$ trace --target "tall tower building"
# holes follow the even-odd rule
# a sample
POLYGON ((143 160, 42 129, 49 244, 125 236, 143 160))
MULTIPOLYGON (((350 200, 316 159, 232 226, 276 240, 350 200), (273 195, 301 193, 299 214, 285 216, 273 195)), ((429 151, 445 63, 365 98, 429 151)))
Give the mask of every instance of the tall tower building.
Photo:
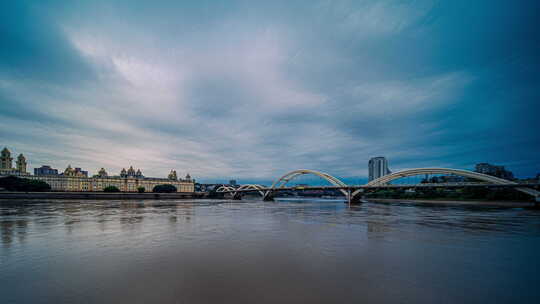
POLYGON ((13 159, 10 152, 7 148, 5 148, 1 151, 0 164, 0 169, 12 169, 12 163, 13 159))
POLYGON ((27 164, 26 159, 22 153, 17 157, 16 166, 17 166, 17 170, 21 173, 26 173, 27 164))
POLYGON ((384 157, 375 157, 370 159, 368 164, 369 172, 369 181, 371 181, 391 173, 391 172, 388 167, 388 162, 386 158, 384 157))

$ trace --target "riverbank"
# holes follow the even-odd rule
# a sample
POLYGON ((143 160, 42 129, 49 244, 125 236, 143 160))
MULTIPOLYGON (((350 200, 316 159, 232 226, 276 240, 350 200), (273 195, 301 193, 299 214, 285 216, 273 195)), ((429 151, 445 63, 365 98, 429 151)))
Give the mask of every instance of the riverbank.
POLYGON ((515 207, 519 208, 530 207, 535 207, 535 202, 505 201, 467 201, 445 200, 429 200, 397 199, 391 199, 370 198, 364 200, 368 202, 383 203, 400 203, 419 204, 442 205, 462 205, 477 206, 500 207, 515 207))
POLYGON ((137 193, 119 192, 115 193, 93 192, 0 192, 0 200, 5 199, 13 200, 14 199, 89 199, 96 200, 94 199, 103 200, 142 199, 190 199, 201 198, 205 197, 203 193, 137 193))

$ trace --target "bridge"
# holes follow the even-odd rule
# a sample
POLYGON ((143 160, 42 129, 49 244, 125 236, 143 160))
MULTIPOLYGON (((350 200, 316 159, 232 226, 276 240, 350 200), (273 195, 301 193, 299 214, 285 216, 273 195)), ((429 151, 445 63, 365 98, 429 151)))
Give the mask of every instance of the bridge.
POLYGON ((540 192, 533 187, 539 187, 539 183, 520 183, 476 172, 464 170, 444 168, 417 168, 396 172, 371 181, 364 185, 348 185, 335 177, 323 172, 312 170, 302 169, 291 171, 277 179, 270 187, 254 184, 243 185, 238 188, 230 186, 221 186, 215 191, 219 193, 231 194, 234 199, 240 199, 244 193, 258 193, 266 201, 272 201, 274 197, 275 193, 282 191, 301 190, 337 190, 341 192, 349 203, 357 203, 361 201, 362 196, 367 190, 404 188, 408 189, 415 188, 452 188, 475 187, 500 188, 513 188, 518 191, 534 197, 537 203, 540 204, 540 192), (401 184, 391 184, 390 182, 407 177, 423 175, 452 175, 474 180, 473 182, 455 182, 433 183, 401 184), (287 187, 288 182, 298 177, 306 174, 315 175, 329 182, 332 186, 325 186, 287 187))

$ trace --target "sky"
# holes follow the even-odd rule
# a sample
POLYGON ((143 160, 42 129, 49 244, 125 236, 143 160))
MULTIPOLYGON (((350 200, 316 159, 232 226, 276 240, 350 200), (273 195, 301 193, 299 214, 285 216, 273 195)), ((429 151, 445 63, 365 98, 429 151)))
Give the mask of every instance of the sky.
POLYGON ((69 164, 95 173, 103 166, 111 175, 132 164, 147 176, 164 177, 173 168, 182 176, 188 173, 201 182, 223 181, 233 178, 243 182, 268 182, 294 169, 314 169, 345 179, 366 179, 369 157, 387 156, 391 171, 420 167, 446 167, 472 170, 477 162, 488 162, 505 166, 519 177, 535 176, 540 170, 538 119, 540 112, 540 40, 539 1, 458 0, 450 1, 395 1, 375 0, 333 1, 99 1, 20 1, 0 2, 0 146, 6 146, 16 155, 23 152, 32 168, 47 164, 62 170, 69 164))

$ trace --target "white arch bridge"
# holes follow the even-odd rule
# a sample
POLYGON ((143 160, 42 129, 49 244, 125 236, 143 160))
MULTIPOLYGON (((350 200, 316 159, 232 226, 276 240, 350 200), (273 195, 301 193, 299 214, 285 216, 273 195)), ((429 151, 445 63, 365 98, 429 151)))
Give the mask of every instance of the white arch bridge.
POLYGON ((337 178, 326 173, 313 170, 303 169, 291 171, 277 179, 270 187, 254 184, 243 185, 238 188, 224 185, 218 188, 215 192, 229 194, 235 199, 240 199, 244 193, 257 193, 261 195, 264 200, 273 200, 275 192, 290 190, 302 190, 335 189, 341 191, 349 203, 360 201, 362 195, 366 190, 375 189, 402 188, 424 188, 428 187, 445 188, 478 187, 498 188, 502 187, 507 188, 511 188, 536 198, 536 202, 540 204, 540 192, 534 188, 540 184, 520 183, 475 172, 464 170, 444 168, 417 168, 396 172, 374 180, 364 185, 348 185, 337 178), (392 181, 407 177, 423 175, 451 175, 464 177, 475 181, 473 182, 420 183, 414 184, 391 184, 392 181), (298 177, 307 174, 315 175, 329 182, 333 186, 286 187, 288 182, 298 177))

